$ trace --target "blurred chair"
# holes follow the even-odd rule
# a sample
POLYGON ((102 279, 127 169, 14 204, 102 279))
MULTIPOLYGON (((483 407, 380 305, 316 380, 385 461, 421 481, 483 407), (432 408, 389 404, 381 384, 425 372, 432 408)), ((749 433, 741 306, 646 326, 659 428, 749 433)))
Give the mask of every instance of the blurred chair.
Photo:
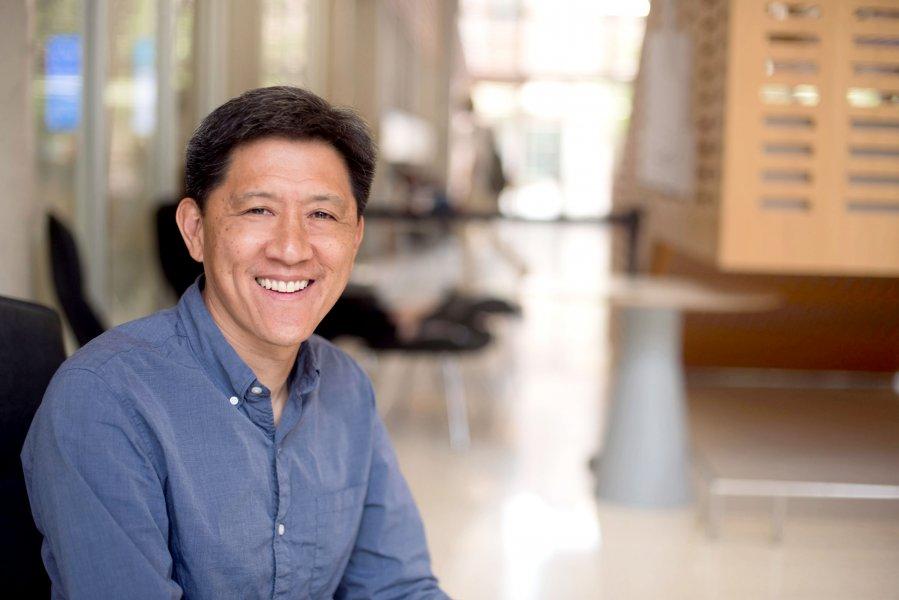
POLYGON ((432 313, 432 317, 438 317, 451 321, 466 323, 481 323, 486 315, 492 314, 519 317, 522 311, 521 306, 516 303, 497 297, 484 295, 476 296, 462 293, 457 290, 451 290, 446 295, 441 303, 432 313))
POLYGON ((459 359, 462 355, 479 351, 490 344, 492 337, 483 327, 482 314, 476 311, 466 312, 467 321, 454 320, 438 311, 423 319, 416 337, 405 340, 398 335, 396 326, 373 292, 361 286, 349 286, 315 331, 327 339, 350 337, 359 340, 369 349, 379 354, 391 353, 410 358, 425 357, 438 360, 441 371, 451 447, 456 450, 466 450, 470 444, 470 436, 467 405, 463 380, 459 366, 459 359))
POLYGON ((105 326, 88 299, 83 288, 83 273, 76 242, 72 233, 66 225, 51 213, 48 217, 48 236, 50 247, 51 271, 56 296, 79 345, 83 346, 106 330, 105 326))
POLYGON ((0 431, 0 545, 0 574, 5 594, 12 598, 48 598, 50 590, 49 581, 43 566, 40 552, 42 537, 36 528, 30 510, 19 455, 29 427, 51 377, 65 358, 60 320, 53 310, 36 304, 0 297, 0 431))

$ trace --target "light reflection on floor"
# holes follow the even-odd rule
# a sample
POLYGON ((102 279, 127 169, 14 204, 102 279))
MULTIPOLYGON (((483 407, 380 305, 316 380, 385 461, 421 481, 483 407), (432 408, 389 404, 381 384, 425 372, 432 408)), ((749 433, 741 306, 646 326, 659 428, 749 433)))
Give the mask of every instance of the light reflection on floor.
POLYGON ((523 492, 506 499, 502 508, 502 548, 505 560, 504 576, 504 589, 507 596, 525 600, 538 599, 543 574, 556 556, 572 553, 597 552, 601 546, 601 531, 593 507, 588 505, 576 507, 553 507, 539 494, 523 492))

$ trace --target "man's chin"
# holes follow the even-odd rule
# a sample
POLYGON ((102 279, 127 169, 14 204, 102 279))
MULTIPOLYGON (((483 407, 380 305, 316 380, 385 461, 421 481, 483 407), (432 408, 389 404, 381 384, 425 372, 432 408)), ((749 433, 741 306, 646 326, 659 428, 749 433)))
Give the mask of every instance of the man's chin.
POLYGON ((269 345, 286 348, 296 348, 310 337, 314 333, 314 328, 290 326, 288 327, 266 327, 260 333, 259 337, 269 345))
POLYGON ((281 333, 277 335, 268 335, 263 338, 266 343, 272 346, 288 349, 295 349, 298 347, 312 335, 311 331, 307 332, 300 332, 288 334, 281 333))

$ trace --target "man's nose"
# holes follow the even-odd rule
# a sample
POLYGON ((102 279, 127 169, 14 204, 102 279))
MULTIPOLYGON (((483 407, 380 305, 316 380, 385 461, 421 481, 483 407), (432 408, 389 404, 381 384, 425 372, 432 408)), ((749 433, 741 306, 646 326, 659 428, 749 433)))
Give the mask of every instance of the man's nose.
POLYGON ((295 216, 283 216, 276 226, 273 237, 267 247, 267 257, 288 264, 295 264, 309 259, 314 255, 309 235, 302 218, 295 216))

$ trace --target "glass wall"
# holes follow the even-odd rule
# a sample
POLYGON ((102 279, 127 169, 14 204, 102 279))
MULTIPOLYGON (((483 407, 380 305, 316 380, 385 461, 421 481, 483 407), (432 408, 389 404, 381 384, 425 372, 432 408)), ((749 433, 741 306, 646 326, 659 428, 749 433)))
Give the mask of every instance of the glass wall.
POLYGON ((506 214, 538 219, 603 215, 611 209, 611 178, 630 112, 631 83, 639 61, 639 51, 649 5, 645 0, 552 3, 533 0, 462 0, 460 28, 465 61, 471 81, 475 128, 492 130, 510 186, 500 199, 500 210, 506 214))
POLYGON ((260 81, 262 85, 291 85, 308 86, 308 42, 309 0, 264 0, 262 6, 263 11, 261 40, 262 46, 262 60, 260 81))
POLYGON ((151 217, 155 201, 151 182, 154 138, 157 127, 156 35, 157 17, 153 0, 114 0, 109 3, 109 57, 105 95, 108 142, 108 171, 107 212, 110 285, 112 289, 111 318, 115 323, 146 314, 155 308, 157 284, 149 274, 155 273, 155 249, 151 217))
POLYGON ((83 40, 82 17, 84 0, 39 0, 36 4, 36 41, 35 70, 33 78, 36 162, 36 192, 45 207, 71 223, 75 217, 77 162, 79 158, 79 133, 83 115, 81 103, 84 75, 82 46, 83 40))
POLYGON ((172 300, 158 274, 154 211, 159 204, 180 198, 180 166, 184 145, 196 124, 194 26, 195 0, 113 0, 91 5, 85 0, 37 0, 35 6, 37 46, 33 83, 38 197, 43 205, 66 221, 75 233, 88 285, 106 323, 115 324, 147 314, 172 300), (85 104, 90 85, 95 85, 97 101, 85 104))

